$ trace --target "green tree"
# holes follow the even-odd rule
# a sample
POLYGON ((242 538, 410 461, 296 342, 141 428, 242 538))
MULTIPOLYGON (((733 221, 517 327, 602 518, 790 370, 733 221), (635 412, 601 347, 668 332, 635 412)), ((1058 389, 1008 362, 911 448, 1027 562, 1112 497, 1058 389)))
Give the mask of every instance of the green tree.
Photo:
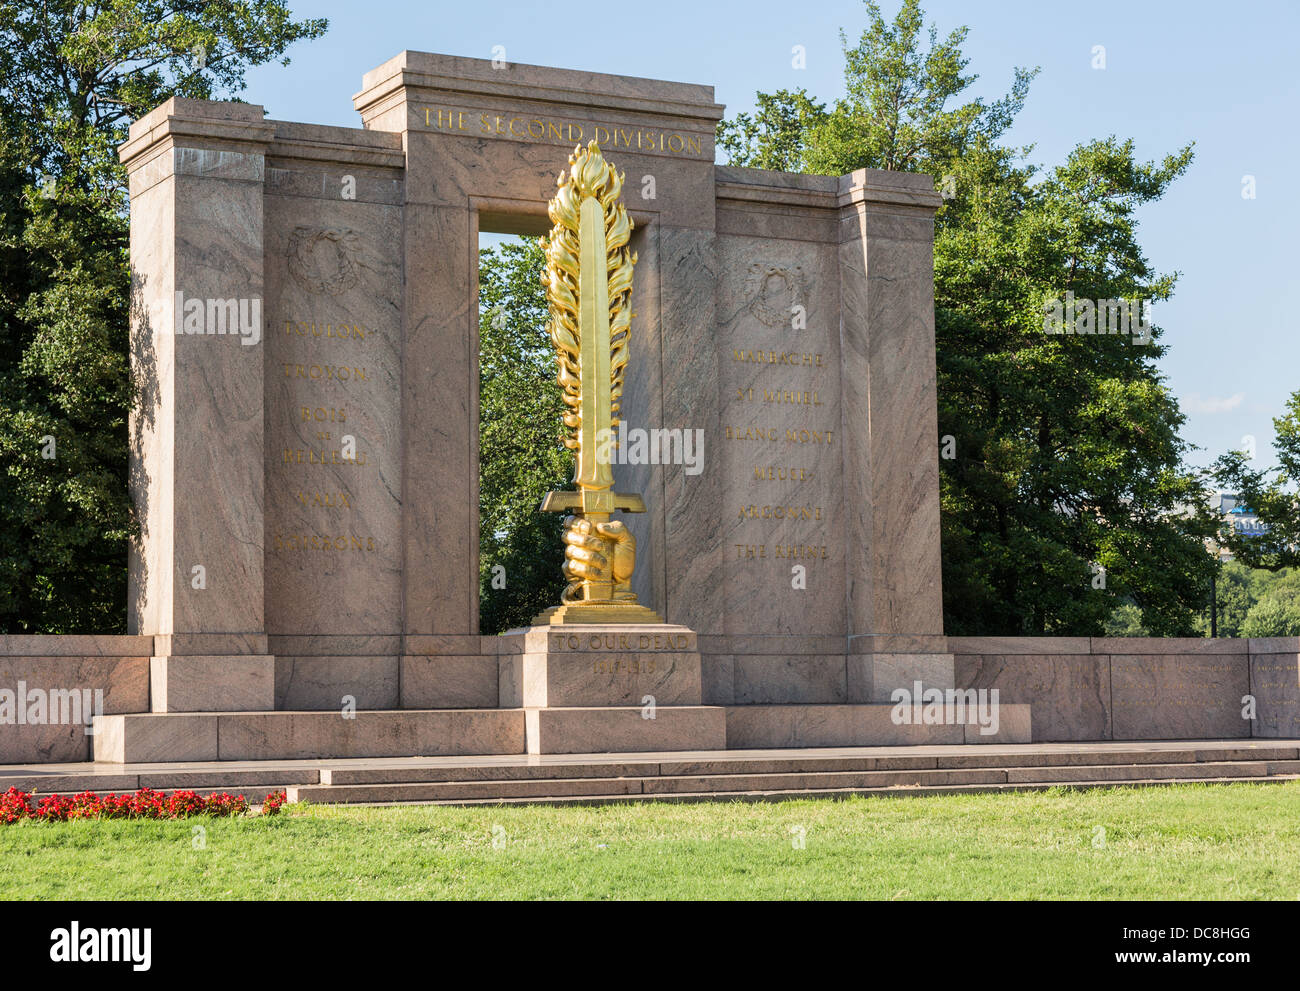
POLYGON ((130 289, 126 177, 116 153, 130 121, 174 95, 205 99, 241 91, 246 68, 280 58, 291 43, 324 33, 325 20, 294 21, 281 0, 154 2, 139 0, 0 2, 0 632, 122 632, 125 628, 127 545, 136 530, 127 493, 127 418, 132 400, 128 355, 130 289))
POLYGON ((126 484, 126 417, 130 402, 127 312, 129 279, 125 254, 126 220, 116 213, 87 206, 85 195, 69 189, 62 195, 37 193, 12 137, 0 147, 0 185, 4 190, 0 229, 0 483, 0 628, 7 632, 50 632, 125 631, 126 551, 132 516, 126 484))
POLYGON ((530 239, 480 251, 479 277, 480 335, 480 549, 480 630, 490 635, 527 623, 543 609, 558 604, 563 587, 562 515, 538 512, 546 492, 571 487, 573 455, 562 443, 563 402, 556 380, 557 360, 546 330, 548 307, 540 276, 545 257, 537 239, 530 239))
POLYGON ((1222 540, 1235 556, 1250 566, 1272 570, 1300 565, 1300 389, 1290 396, 1282 416, 1274 419, 1275 436, 1274 447, 1280 464, 1266 469, 1252 469, 1248 452, 1236 451, 1222 456, 1215 462, 1214 471, 1218 484, 1235 492, 1239 501, 1251 509, 1268 529, 1266 535, 1249 535, 1237 533, 1230 527, 1223 528, 1222 540))
POLYGON ((729 165, 793 172, 815 171, 808 167, 809 136, 828 119, 825 105, 811 100, 803 89, 792 92, 782 89, 773 94, 758 93, 756 114, 739 113, 733 120, 720 122, 717 131, 717 144, 727 155, 729 165))
MULTIPOLYGON (((1218 611, 1217 633, 1223 637, 1239 637, 1243 635, 1242 628, 1248 613, 1261 596, 1261 576, 1268 573, 1255 571, 1232 559, 1222 566, 1216 582, 1215 593, 1218 611)), ((1210 630, 1208 618, 1200 629, 1208 636, 1210 630)))
POLYGON ((838 176, 860 168, 926 172, 941 177, 944 165, 958 159, 972 147, 993 143, 1011 124, 1022 107, 1037 69, 1015 68, 1009 94, 989 105, 977 98, 953 107, 948 106, 979 78, 963 74, 970 61, 961 53, 969 28, 959 27, 940 42, 936 27, 928 28, 924 50, 921 45, 923 16, 918 0, 905 0, 892 23, 886 22, 876 2, 866 2, 869 24, 853 48, 841 30, 845 61, 846 95, 813 136, 807 160, 815 171, 838 176))
POLYGON ((1285 599, 1278 597, 1270 597, 1262 600, 1250 609, 1242 626, 1241 635, 1247 637, 1269 637, 1300 636, 1300 599, 1291 596, 1285 599))
POLYGON ((957 458, 941 462, 945 554, 960 566, 944 576, 946 621, 949 633, 1094 633, 1117 603, 1131 599, 1142 611, 1142 625, 1156 635, 1190 634, 1203 607, 1214 562, 1203 543, 1215 530, 1202 480, 1181 467, 1188 446, 1178 434, 1185 420, 1156 365, 1166 350, 1157 327, 1145 345, 1130 335, 1045 335, 1043 302, 1073 292, 1078 298, 1158 300, 1171 296, 1175 277, 1152 272, 1138 244, 1133 213, 1138 206, 1156 200, 1191 161, 1190 148, 1155 164, 1134 161, 1132 143, 1110 139, 1083 144, 1046 176, 1008 166, 1004 155, 977 149, 951 165, 958 191, 935 235, 936 323, 940 433, 956 437, 957 458))
MULTIPOLYGON (((1218 616, 1217 632, 1220 637, 1271 636, 1289 635, 1284 633, 1247 632, 1249 615, 1256 615, 1248 627, 1252 630, 1281 628, 1273 621, 1265 628, 1266 616, 1287 617, 1300 603, 1300 569, 1286 568, 1274 571, 1249 567, 1239 560, 1229 560, 1223 563, 1218 575, 1216 593, 1218 616)), ((1210 627, 1207 607, 1206 615, 1198 619, 1197 628, 1202 635, 1209 636, 1210 627)))
POLYGON ((1155 365, 1165 350, 1158 327, 1144 345, 1127 336, 1050 336, 1044 333, 1044 302, 1069 292, 1086 299, 1168 299, 1176 277, 1153 272, 1137 240, 1135 209, 1158 199, 1192 161, 1190 145, 1156 163, 1136 161, 1133 144, 1113 137, 1080 144, 1060 167, 1044 172, 1023 160, 1029 154, 997 143, 1022 106, 1036 70, 1016 69, 1009 94, 991 104, 959 98, 977 77, 965 74, 964 27, 940 40, 934 27, 925 32, 918 0, 905 0, 892 24, 868 1, 868 25, 855 48, 845 43, 847 96, 800 138, 789 99, 764 105, 787 108, 767 129, 724 128, 743 161, 763 161, 765 135, 812 171, 836 175, 860 168, 916 170, 942 177, 945 200, 936 217, 935 296, 940 434, 956 437, 957 458, 940 461, 945 629, 950 634, 1100 634, 1117 606, 1132 602, 1141 612, 1140 625, 1156 635, 1192 633, 1204 608, 1214 562, 1203 543, 1214 531, 1203 480, 1183 468, 1182 414, 1155 365))
POLYGON ((1141 624, 1142 612, 1134 603, 1124 603, 1115 608, 1106 619, 1104 626, 1104 635, 1108 637, 1142 637, 1149 636, 1149 631, 1141 624))

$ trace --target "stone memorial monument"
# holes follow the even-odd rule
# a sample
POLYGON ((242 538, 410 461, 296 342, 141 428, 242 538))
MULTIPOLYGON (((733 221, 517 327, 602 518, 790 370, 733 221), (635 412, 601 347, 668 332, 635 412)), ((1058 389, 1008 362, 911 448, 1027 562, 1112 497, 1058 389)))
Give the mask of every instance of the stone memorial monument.
POLYGON ((131 559, 128 637, 0 637, 0 686, 94 698, 93 738, 82 725, 0 725, 0 763, 96 759, 111 762, 617 752, 802 746, 1300 735, 1300 641, 944 637, 942 626, 932 247, 937 194, 930 176, 863 170, 835 178, 717 166, 713 135, 723 112, 709 87, 406 51, 366 75, 354 101, 360 128, 269 120, 259 105, 174 99, 135 122, 121 153, 131 179, 132 365, 141 398, 131 424, 131 488, 142 530, 131 559), (477 269, 480 232, 548 236, 546 283, 576 489, 551 493, 541 509, 566 513, 565 596, 527 628, 492 637, 479 634, 479 402, 477 269), (996 727, 899 718, 895 695, 919 701, 934 691, 1002 691, 996 727), (1258 717, 1240 716, 1245 695, 1258 696, 1258 717))
POLYGON ((131 177, 135 371, 148 401, 133 422, 133 489, 144 531, 131 563, 130 632, 152 637, 150 713, 115 716, 96 748, 107 756, 162 750, 180 738, 191 754, 248 752, 301 738, 300 753, 364 746, 370 724, 428 728, 433 746, 471 753, 518 747, 523 720, 580 719, 591 745, 598 720, 633 715, 662 736, 676 719, 682 745, 723 744, 762 745, 799 737, 798 718, 875 724, 896 685, 953 686, 954 670, 941 625, 931 242, 937 195, 929 176, 863 171, 835 179, 715 166, 713 136, 722 112, 709 87, 408 52, 367 74, 355 101, 362 129, 270 121, 256 105, 174 99, 135 123, 122 153, 131 177), (542 234, 550 228, 548 295, 579 466, 578 492, 552 493, 545 508, 569 513, 567 598, 527 633, 481 638, 478 630, 476 269, 479 231, 542 234), (482 727, 479 739, 451 740, 453 718, 482 727), (612 336, 608 350, 585 337, 587 322, 612 336), (608 464, 587 440, 609 429, 608 464), (623 204, 605 156, 628 177, 623 204), (668 624, 659 634, 633 632, 645 619, 668 624), (580 148, 557 194, 555 176, 580 148))

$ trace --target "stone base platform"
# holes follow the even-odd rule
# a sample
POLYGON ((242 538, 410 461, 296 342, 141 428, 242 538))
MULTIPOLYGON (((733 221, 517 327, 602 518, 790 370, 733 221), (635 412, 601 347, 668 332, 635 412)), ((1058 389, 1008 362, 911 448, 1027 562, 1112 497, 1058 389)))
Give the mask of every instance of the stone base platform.
POLYGON ((345 715, 338 711, 289 711, 182 713, 149 713, 97 716, 94 721, 94 761, 117 763, 209 761, 250 761, 335 758, 516 754, 525 753, 524 714, 522 709, 363 710, 345 715))
POLYGON ((97 764, 87 762, 0 766, 0 792, 10 787, 40 794, 191 788, 202 793, 230 790, 258 803, 267 793, 287 789, 291 801, 346 804, 430 803, 459 805, 516 803, 587 804, 634 801, 778 800, 818 796, 878 795, 883 796, 1024 790, 1058 787, 1084 788, 1164 785, 1178 783, 1283 782, 1300 780, 1300 739, 1263 741, 1209 740, 1173 742, 1077 743, 981 746, 955 745, 532 756, 517 755, 321 760, 97 764))
POLYGON ((1032 738, 1030 706, 1002 704, 995 724, 979 725, 976 711, 967 712, 964 723, 898 724, 894 706, 888 704, 735 706, 651 705, 581 705, 492 709, 371 710, 345 714, 337 711, 138 713, 97 716, 94 721, 93 752, 95 762, 110 763, 271 760, 696 751, 749 749, 959 744, 1029 743, 1032 738))
POLYGON ((964 712, 963 721, 948 723, 896 723, 896 706, 888 704, 825 704, 821 705, 749 705, 725 707, 727 747, 731 749, 768 748, 892 746, 897 745, 1027 743, 1033 739, 1030 705, 1001 703, 997 708, 997 719, 980 726, 977 711, 964 712))
MULTIPOLYGON (((1002 711, 994 741, 1023 741, 1020 707, 1030 707, 1033 742, 1300 739, 1300 637, 1254 639, 853 637, 726 636, 663 630, 659 641, 644 627, 624 642, 610 630, 557 627, 532 637, 520 636, 10 636, 0 637, 0 691, 29 699, 36 692, 51 699, 46 719, 18 721, 0 709, 0 765, 83 762, 95 756, 84 713, 132 716, 131 753, 146 753, 170 731, 184 744, 174 758, 212 754, 211 725, 244 708, 252 726, 271 710, 291 725, 308 712, 330 724, 349 695, 363 712, 382 711, 377 726, 421 710, 516 710, 516 716, 493 717, 523 728, 527 707, 639 707, 648 694, 658 707, 724 707, 730 748, 916 744, 966 741, 966 728, 897 726, 885 718, 897 687, 999 691, 1002 711), (197 679, 220 657, 237 657, 247 692, 210 694, 197 679), (193 731, 139 730, 134 721, 164 707, 175 717, 203 716, 193 731), (71 690, 84 712, 56 717, 55 694, 71 690), (274 657, 274 701, 266 702, 265 656, 274 657), (1244 713, 1241 698, 1255 697, 1257 710, 1244 713), (564 636, 554 651, 547 636, 564 636)), ((340 749, 357 739, 329 731, 334 757, 362 756, 376 751, 340 749)), ((414 729, 397 737, 421 748, 428 738, 414 729)), ((424 751, 404 747, 382 751, 412 756, 424 751)), ((971 732, 971 742, 987 742, 989 736, 971 732)), ((598 749, 621 750, 613 740, 598 749)))
POLYGON ((725 711, 722 707, 694 706, 530 708, 526 710, 527 753, 532 754, 566 754, 614 751, 621 752, 717 750, 728 747, 725 711))
POLYGON ((502 705, 523 706, 526 713, 526 749, 529 754, 551 754, 723 749, 727 746, 726 716, 722 707, 702 705, 702 667, 696 634, 687 627, 663 623, 635 624, 539 625, 500 636, 499 694, 502 705))
POLYGON ((586 707, 644 705, 648 696, 658 706, 699 706, 702 702, 702 674, 696 634, 686 627, 667 624, 638 625, 624 624, 575 627, 535 626, 510 632, 499 637, 499 694, 501 706, 546 707, 586 707))

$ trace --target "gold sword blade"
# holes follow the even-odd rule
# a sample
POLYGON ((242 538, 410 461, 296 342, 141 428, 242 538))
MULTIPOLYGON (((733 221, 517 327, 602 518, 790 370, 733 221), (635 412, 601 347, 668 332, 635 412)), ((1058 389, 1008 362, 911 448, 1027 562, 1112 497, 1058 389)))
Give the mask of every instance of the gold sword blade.
POLYGON ((611 367, 607 260, 603 210, 597 198, 587 197, 581 202, 579 232, 580 263, 579 276, 579 317, 581 396, 581 422, 576 480, 582 491, 584 512, 607 513, 613 510, 612 486, 613 481, 609 458, 609 443, 600 441, 611 437, 611 367))

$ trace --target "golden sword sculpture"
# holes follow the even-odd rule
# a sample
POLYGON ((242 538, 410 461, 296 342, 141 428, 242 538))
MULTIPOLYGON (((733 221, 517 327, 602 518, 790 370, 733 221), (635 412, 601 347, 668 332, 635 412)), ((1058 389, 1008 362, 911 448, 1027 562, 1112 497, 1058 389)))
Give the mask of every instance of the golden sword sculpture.
POLYGON ((562 605, 546 610, 533 621, 538 624, 595 623, 663 623, 659 614, 638 604, 629 584, 635 565, 636 540, 621 521, 610 519, 614 511, 645 512, 642 496, 614 492, 610 462, 629 353, 632 275, 637 256, 628 248, 632 224, 620 199, 623 178, 605 161, 595 140, 584 149, 579 145, 570 156, 568 173, 561 171, 548 212, 554 226, 544 244, 547 264, 542 275, 550 311, 549 334, 559 356, 558 380, 566 406, 564 445, 577 452, 575 480, 578 491, 550 491, 541 505, 543 511, 571 513, 565 521, 565 576, 569 582, 562 596, 562 605))

